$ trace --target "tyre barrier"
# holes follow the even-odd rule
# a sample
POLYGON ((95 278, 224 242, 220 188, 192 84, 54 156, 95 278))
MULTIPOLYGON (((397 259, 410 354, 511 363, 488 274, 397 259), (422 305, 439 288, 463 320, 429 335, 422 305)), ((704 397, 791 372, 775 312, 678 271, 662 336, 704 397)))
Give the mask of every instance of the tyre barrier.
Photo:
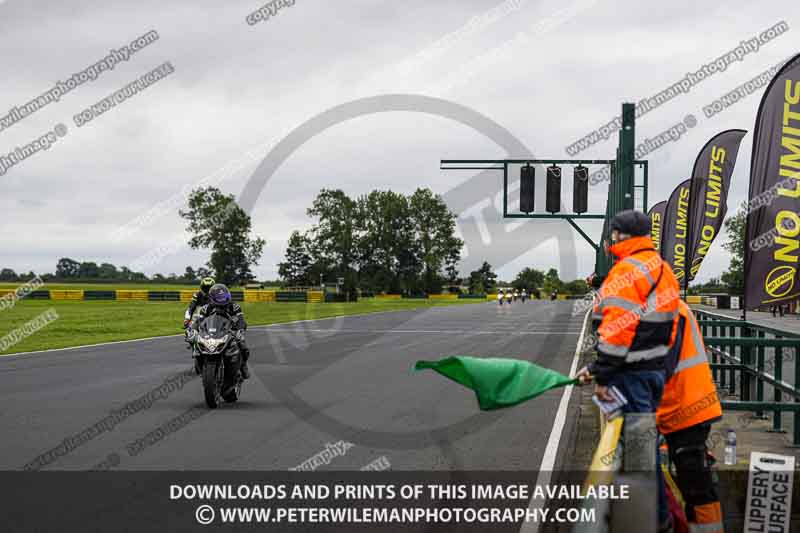
POLYGON ((84 290, 83 293, 83 299, 88 301, 89 300, 116 300, 116 291, 112 290, 99 291, 91 290, 84 290))
POLYGON ((50 299, 55 300, 84 300, 84 290, 50 290, 50 299))
POLYGON ((48 290, 35 290, 30 293, 27 297, 27 298, 36 299, 45 299, 49 300, 50 298, 50 291, 48 290))
POLYGON ((308 296, 307 292, 291 291, 276 291, 275 298, 277 302, 308 302, 308 296))
POLYGON ((427 298, 434 300, 455 300, 459 299, 459 295, 455 294, 432 294, 427 296, 429 297, 427 298))
POLYGON ((325 297, 323 291, 307 291, 307 301, 310 303, 323 303, 325 297))
MULTIPOLYGON (((192 300, 196 290, 155 290, 130 289, 102 290, 55 289, 51 290, 33 290, 25 298, 42 300, 85 301, 163 302, 179 302, 187 304, 192 300)), ((284 302, 321 303, 338 302, 355 302, 360 298, 354 293, 350 293, 350 298, 345 292, 340 294, 318 291, 283 291, 248 289, 231 291, 232 300, 236 302, 259 303, 284 302)), ((390 294, 378 294, 373 297, 378 300, 397 300, 404 299, 419 300, 423 299, 440 300, 454 300, 465 299, 480 300, 484 299, 495 300, 497 294, 454 294, 418 294, 412 295, 390 294)), ((13 293, 14 289, 0 289, 0 298, 5 294, 13 293)))
POLYGON ((148 301, 180 301, 180 291, 148 291, 148 301))

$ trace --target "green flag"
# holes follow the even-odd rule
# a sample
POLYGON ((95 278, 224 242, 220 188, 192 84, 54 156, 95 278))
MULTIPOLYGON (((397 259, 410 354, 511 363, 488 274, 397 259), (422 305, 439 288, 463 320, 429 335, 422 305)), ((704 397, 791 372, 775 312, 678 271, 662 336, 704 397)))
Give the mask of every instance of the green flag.
POLYGON ((415 370, 432 369, 460 384, 475 391, 481 410, 489 410, 512 406, 533 398, 551 389, 572 384, 578 384, 577 380, 527 361, 505 358, 482 358, 467 356, 453 356, 437 361, 418 361, 415 366, 415 370))

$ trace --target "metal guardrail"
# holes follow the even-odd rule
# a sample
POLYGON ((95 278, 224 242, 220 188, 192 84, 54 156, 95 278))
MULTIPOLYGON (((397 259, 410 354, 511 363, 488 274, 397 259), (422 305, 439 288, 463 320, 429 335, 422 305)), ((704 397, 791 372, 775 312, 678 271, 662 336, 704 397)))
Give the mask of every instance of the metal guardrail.
POLYGON ((754 412, 756 417, 765 417, 764 412, 771 412, 773 417, 772 432, 782 432, 782 412, 793 411, 793 445, 800 447, 800 333, 790 332, 702 310, 695 310, 704 340, 711 356, 712 373, 719 389, 728 390, 732 395, 738 392, 739 400, 722 400, 723 409, 754 412), (793 363, 793 382, 787 382, 784 377, 784 363, 793 363), (773 389, 772 400, 765 399, 765 384, 773 389))

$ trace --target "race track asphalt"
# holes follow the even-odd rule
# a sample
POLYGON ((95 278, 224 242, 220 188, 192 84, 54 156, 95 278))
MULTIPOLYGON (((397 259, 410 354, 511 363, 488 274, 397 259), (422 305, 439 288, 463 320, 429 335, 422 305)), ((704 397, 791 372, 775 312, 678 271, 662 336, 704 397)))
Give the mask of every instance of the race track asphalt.
POLYGON ((374 461, 395 470, 538 470, 562 393, 558 389, 512 409, 480 413, 473 393, 431 371, 411 372, 414 361, 456 355, 505 356, 526 359, 567 374, 570 370, 583 316, 573 316, 573 302, 536 301, 499 308, 494 302, 337 318, 252 328, 248 331, 253 377, 246 382, 241 401, 212 411, 205 409, 199 377, 180 378, 192 365, 180 336, 4 357, 0 358, 0 469, 83 470, 109 468, 113 470, 287 470, 317 456, 316 470, 357 470, 374 461))

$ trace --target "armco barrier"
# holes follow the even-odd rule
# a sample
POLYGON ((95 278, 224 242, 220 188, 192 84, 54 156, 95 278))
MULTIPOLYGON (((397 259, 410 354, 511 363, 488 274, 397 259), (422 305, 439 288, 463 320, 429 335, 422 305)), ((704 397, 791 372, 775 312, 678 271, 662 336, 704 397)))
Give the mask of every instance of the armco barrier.
POLYGON ((403 295, 399 294, 378 294, 374 296, 377 299, 401 299, 403 295))
POLYGON ((481 294, 468 294, 460 293, 457 295, 458 299, 487 299, 487 295, 481 294))
POLYGON ((83 300, 84 296, 84 290, 50 290, 50 299, 55 300, 83 300))
POLYGON ((116 291, 110 290, 99 291, 97 290, 85 290, 83 295, 83 299, 87 301, 102 300, 112 300, 112 301, 116 299, 116 291))
POLYGON ((427 296, 429 299, 438 300, 457 300, 460 296, 456 294, 432 294, 427 296))
POLYGON ((189 303, 192 299, 196 291, 192 290, 181 290, 180 292, 179 290, 180 297, 180 301, 185 303, 189 303))
POLYGON ((231 291, 230 290, 231 294, 232 301, 237 302, 244 302, 244 292, 242 291, 231 291))
POLYGON ((180 301, 180 291, 148 291, 148 301, 180 301))

